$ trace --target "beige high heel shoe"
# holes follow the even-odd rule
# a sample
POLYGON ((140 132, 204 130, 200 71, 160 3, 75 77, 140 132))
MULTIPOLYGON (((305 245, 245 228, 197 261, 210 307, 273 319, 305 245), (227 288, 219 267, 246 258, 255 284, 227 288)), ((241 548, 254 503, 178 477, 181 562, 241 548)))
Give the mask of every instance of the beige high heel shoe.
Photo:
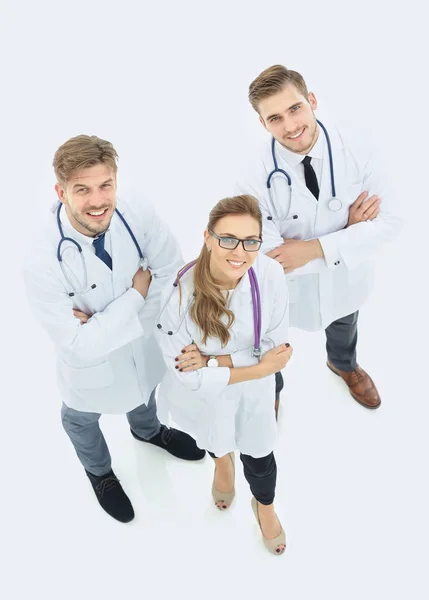
MULTIPOLYGON (((235 485, 232 492, 221 492, 215 488, 214 480, 213 478, 212 491, 212 496, 216 506, 221 511, 225 510, 229 508, 235 496, 235 485), (217 506, 218 502, 222 502, 225 508, 217 506)), ((234 474, 234 481, 235 479, 235 456, 234 452, 230 452, 229 456, 233 466, 234 474)))
POLYGON ((261 532, 264 544, 268 551, 276 555, 280 555, 283 554, 286 546, 286 539, 285 533, 281 525, 281 532, 277 537, 272 539, 268 539, 264 537, 258 513, 257 501, 253 496, 251 502, 253 511, 261 532), (281 545, 285 546, 283 549, 278 549, 281 545))

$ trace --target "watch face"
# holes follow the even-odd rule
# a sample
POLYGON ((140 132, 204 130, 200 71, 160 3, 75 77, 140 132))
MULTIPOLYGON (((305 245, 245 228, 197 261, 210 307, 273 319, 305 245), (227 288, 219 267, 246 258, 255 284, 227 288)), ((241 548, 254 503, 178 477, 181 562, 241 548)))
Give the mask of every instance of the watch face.
POLYGON ((216 367, 218 366, 218 362, 216 358, 210 358, 207 363, 207 366, 210 367, 216 367))

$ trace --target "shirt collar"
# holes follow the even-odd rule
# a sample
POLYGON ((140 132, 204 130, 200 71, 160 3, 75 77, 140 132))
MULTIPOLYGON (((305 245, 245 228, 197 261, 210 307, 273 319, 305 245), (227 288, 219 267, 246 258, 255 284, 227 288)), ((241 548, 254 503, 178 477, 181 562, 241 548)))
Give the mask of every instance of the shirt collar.
MULTIPOLYGON (((279 153, 286 162, 293 167, 295 167, 302 162, 305 157, 305 155, 295 153, 287 149, 277 142, 275 143, 279 149, 279 153)), ((319 130, 318 138, 315 144, 311 150, 308 154, 311 158, 322 160, 325 146, 326 142, 324 133, 320 126, 318 126, 319 130)))

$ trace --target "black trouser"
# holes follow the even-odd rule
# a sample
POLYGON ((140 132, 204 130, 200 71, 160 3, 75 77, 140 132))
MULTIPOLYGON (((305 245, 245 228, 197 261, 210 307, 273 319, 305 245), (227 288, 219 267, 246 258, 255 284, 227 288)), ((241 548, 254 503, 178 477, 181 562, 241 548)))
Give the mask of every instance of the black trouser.
MULTIPOLYGON (((325 330, 326 338, 326 347, 328 359, 331 364, 342 371, 350 372, 357 368, 357 327, 359 311, 355 312, 331 323, 325 330)), ((284 386, 284 382, 281 372, 275 373, 276 383, 276 399, 279 399, 279 395, 284 386)))
MULTIPOLYGON (((249 455, 240 454, 240 458, 243 464, 244 470, 244 475, 249 485, 253 495, 259 503, 266 505, 272 504, 274 500, 277 475, 277 468, 275 458, 273 452, 263 458, 254 458, 249 455)), ((214 454, 208 451, 212 458, 217 458, 214 454)))
POLYGON ((277 372, 276 374, 275 372, 275 399, 278 400, 280 399, 280 393, 284 386, 284 382, 283 377, 281 372, 277 372))

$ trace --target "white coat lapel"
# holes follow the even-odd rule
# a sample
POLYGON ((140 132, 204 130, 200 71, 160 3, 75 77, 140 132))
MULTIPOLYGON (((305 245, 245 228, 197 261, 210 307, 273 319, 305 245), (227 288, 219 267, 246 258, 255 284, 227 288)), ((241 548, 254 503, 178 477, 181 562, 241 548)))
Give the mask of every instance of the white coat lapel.
MULTIPOLYGON (((119 216, 115 213, 110 226, 109 231, 112 261, 113 269, 112 268, 113 285, 116 295, 124 293, 128 288, 132 286, 132 280, 140 265, 140 259, 138 251, 128 231, 119 216)), ((133 224, 129 223, 130 228, 132 229, 133 224)), ((137 232, 133 232, 135 236, 137 232)))

